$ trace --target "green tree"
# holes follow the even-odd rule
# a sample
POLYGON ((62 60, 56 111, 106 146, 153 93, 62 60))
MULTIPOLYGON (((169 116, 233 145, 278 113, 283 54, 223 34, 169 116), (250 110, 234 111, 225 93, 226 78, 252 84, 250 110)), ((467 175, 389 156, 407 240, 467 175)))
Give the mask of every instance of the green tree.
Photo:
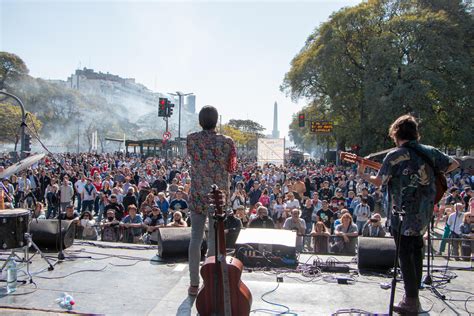
POLYGON ((347 143, 360 145, 365 153, 393 145, 387 137, 388 126, 393 119, 404 113, 413 113, 421 119, 423 141, 434 145, 459 146, 466 149, 474 147, 473 124, 466 124, 465 119, 473 116, 473 62, 474 26, 472 17, 460 1, 434 0, 372 0, 353 7, 345 8, 335 13, 309 36, 304 47, 291 63, 291 67, 281 87, 295 99, 303 97, 314 100, 310 105, 327 104, 329 116, 338 123, 334 135, 342 147, 347 143))
POLYGON ((18 80, 22 75, 27 75, 29 71, 26 65, 22 59, 18 56, 14 54, 6 52, 0 52, 0 90, 5 89, 5 82, 8 80, 18 80))
POLYGON ((248 149, 256 149, 257 145, 257 139, 264 136, 262 133, 265 129, 262 125, 254 121, 250 120, 244 120, 232 119, 228 121, 228 126, 237 130, 241 132, 243 137, 242 145, 243 145, 248 149))
MULTIPOLYGON (((19 137, 21 121, 21 109, 19 106, 13 105, 6 103, 0 103, 0 122, 2 122, 2 127, 0 135, 0 142, 7 143, 16 143, 19 141, 19 137)), ((27 113, 27 125, 34 131, 41 131, 42 124, 33 113, 27 113)))

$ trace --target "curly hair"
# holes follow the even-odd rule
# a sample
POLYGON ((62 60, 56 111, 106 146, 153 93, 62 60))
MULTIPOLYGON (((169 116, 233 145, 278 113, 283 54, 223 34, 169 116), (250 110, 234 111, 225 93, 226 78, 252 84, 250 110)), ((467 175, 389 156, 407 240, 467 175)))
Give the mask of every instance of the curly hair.
POLYGON ((418 130, 418 124, 414 116, 407 114, 401 116, 394 121, 390 126, 388 135, 394 140, 396 139, 403 140, 417 140, 420 138, 418 130))

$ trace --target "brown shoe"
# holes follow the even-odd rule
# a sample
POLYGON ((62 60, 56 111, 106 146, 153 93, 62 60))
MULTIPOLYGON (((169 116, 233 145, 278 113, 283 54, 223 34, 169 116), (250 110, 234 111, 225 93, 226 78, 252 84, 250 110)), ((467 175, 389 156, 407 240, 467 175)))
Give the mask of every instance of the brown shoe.
POLYGON ((398 305, 393 307, 393 311, 400 314, 405 315, 417 315, 419 306, 418 299, 416 298, 407 297, 404 295, 402 300, 398 303, 398 305))
POLYGON ((197 296, 197 295, 199 291, 199 286, 193 286, 191 284, 188 288, 188 295, 191 296, 197 296))

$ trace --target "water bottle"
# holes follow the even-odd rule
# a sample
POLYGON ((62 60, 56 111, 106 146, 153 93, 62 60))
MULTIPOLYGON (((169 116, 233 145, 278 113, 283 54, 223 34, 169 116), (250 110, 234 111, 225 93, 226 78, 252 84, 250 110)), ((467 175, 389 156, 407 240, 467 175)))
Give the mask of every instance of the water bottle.
POLYGON ((11 256, 8 261, 6 266, 7 270, 7 293, 9 294, 15 292, 17 287, 17 265, 15 261, 11 256))
POLYGON ((60 297, 56 300, 60 307, 70 310, 72 309, 73 305, 75 305, 75 302, 73 297, 67 293, 62 293, 60 297))

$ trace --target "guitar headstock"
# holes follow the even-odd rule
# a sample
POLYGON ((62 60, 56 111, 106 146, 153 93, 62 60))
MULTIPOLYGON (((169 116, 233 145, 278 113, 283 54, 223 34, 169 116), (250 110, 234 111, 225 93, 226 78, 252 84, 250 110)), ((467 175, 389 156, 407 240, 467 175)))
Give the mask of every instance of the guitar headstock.
POLYGON ((358 156, 352 153, 346 152, 341 152, 340 155, 341 160, 344 161, 352 163, 357 163, 358 161, 358 156))
POLYGON ((225 203, 226 198, 225 193, 221 190, 219 190, 218 186, 214 184, 214 185, 211 186, 212 190, 211 191, 208 195, 208 197, 210 205, 214 206, 217 210, 221 210, 225 203))

